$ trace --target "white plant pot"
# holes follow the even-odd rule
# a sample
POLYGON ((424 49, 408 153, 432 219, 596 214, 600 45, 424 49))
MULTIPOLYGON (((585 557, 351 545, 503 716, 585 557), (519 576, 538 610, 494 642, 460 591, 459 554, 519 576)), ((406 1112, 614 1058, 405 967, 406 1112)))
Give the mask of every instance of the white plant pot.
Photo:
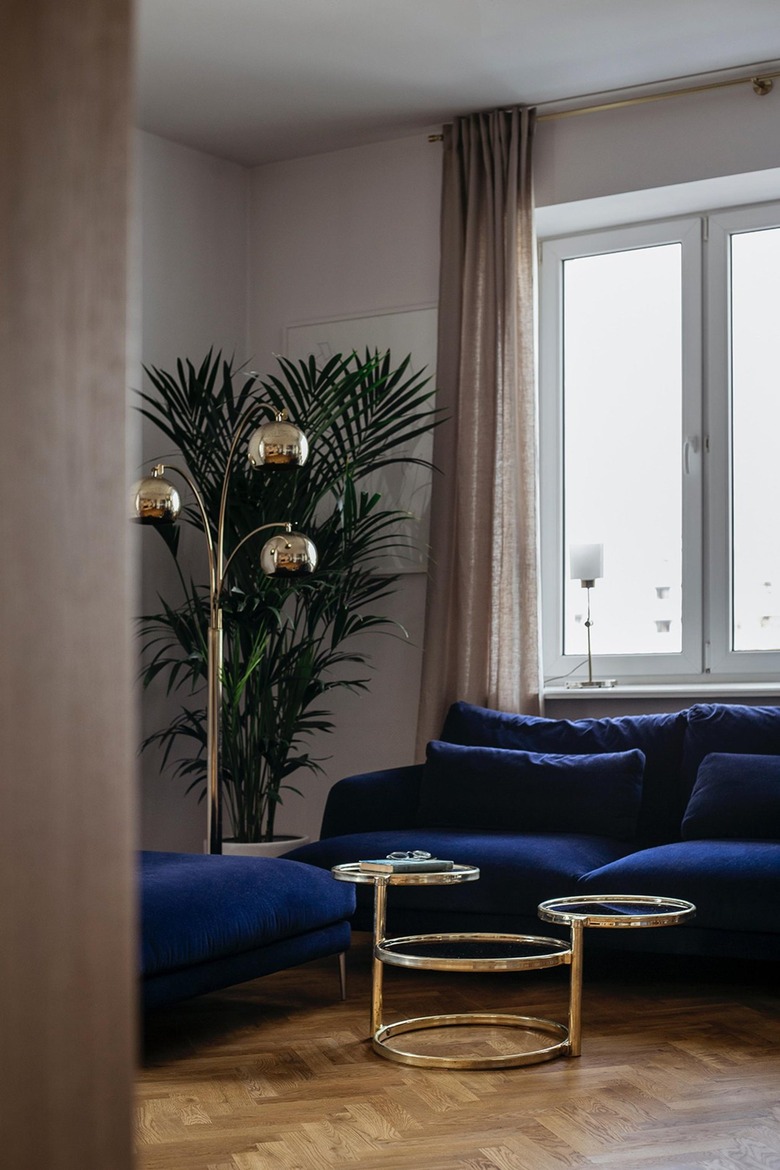
POLYGON ((223 855, 244 856, 278 857, 297 847, 307 844, 309 840, 309 836, 291 836, 277 835, 272 841, 264 842, 243 842, 231 840, 223 840, 222 845, 223 855))

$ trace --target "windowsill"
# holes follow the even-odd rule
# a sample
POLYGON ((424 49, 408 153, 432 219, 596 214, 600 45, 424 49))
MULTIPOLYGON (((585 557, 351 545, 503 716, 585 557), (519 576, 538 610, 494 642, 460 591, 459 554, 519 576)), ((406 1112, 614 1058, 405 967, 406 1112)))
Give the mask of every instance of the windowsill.
POLYGON ((757 682, 737 682, 733 681, 717 682, 651 683, 622 683, 612 687, 585 687, 543 686, 543 697, 558 700, 570 700, 581 701, 585 699, 634 698, 649 698, 682 697, 708 701, 720 698, 743 698, 747 696, 764 697, 780 697, 780 679, 757 682))

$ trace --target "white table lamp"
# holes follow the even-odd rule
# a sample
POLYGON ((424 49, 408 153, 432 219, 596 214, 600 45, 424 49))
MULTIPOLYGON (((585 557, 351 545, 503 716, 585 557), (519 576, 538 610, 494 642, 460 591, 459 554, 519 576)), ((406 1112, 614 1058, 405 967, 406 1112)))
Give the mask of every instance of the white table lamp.
POLYGON ((591 630, 592 624, 590 591, 596 580, 604 577, 604 548, 602 544, 578 544, 570 546, 570 578, 581 582, 581 586, 587 590, 587 618, 585 624, 587 633, 588 679, 575 681, 569 685, 573 687, 605 688, 616 686, 616 679, 594 681, 592 665, 591 630))

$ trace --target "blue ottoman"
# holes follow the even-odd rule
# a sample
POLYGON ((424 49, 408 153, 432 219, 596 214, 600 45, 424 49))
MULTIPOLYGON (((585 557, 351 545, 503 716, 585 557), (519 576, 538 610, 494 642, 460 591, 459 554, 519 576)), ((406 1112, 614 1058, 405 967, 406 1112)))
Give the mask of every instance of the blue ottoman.
POLYGON ((349 920, 355 909, 355 887, 335 881, 329 873, 310 865, 290 860, 157 852, 139 853, 142 1000, 144 1008, 156 1007, 242 982, 320 957, 344 953, 350 942, 349 920))

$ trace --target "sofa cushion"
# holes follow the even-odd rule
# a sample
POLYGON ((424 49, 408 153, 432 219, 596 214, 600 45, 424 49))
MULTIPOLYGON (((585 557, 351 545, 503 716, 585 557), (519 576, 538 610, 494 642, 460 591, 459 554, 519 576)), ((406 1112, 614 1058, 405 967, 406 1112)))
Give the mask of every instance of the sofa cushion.
POLYGON ((338 882, 316 868, 279 859, 154 852, 140 854, 140 892, 143 927, 142 946, 142 970, 144 977, 172 971, 250 950, 309 932, 350 917, 355 905, 354 888, 338 882))
MULTIPOLYGON (((469 928, 480 929, 478 921, 505 919, 505 927, 520 917, 535 918, 539 901, 575 892, 577 877, 622 855, 626 846, 607 837, 578 834, 547 834, 487 832, 421 827, 411 829, 353 834, 329 838, 297 848, 290 856, 328 869, 334 865, 369 858, 380 858, 395 850, 426 850, 438 857, 480 868, 480 880, 459 885, 421 885, 408 888, 394 887, 388 899, 388 914, 395 908, 432 915, 427 929, 438 929, 436 916, 464 913, 478 916, 469 928)), ((370 902, 372 887, 361 887, 358 892, 359 903, 370 902)))
POLYGON ((771 933, 780 931, 780 843, 724 840, 696 840, 673 843, 642 850, 614 861, 583 876, 578 883, 576 892, 606 894, 643 894, 686 899, 696 904, 697 912, 693 925, 697 928, 771 933))
POLYGON ((607 718, 588 718, 577 720, 556 720, 529 716, 508 714, 457 701, 449 710, 440 739, 454 743, 534 752, 589 755, 602 752, 617 753, 639 748, 646 757, 642 798, 637 836, 648 841, 669 840, 677 837, 689 790, 682 791, 679 779, 683 740, 686 726, 686 712, 607 718))
POLYGON ((645 757, 640 750, 592 755, 543 754, 499 748, 477 747, 434 741, 428 745, 415 824, 421 826, 525 832, 595 834, 621 839, 635 835, 640 804, 645 757))
POLYGON ((780 755, 780 707, 758 707, 735 704, 695 704, 689 708, 683 745, 682 776, 686 797, 690 794, 696 779, 699 767, 705 756, 711 753, 742 753, 780 755))
POLYGON ((697 777, 682 823, 683 839, 724 838, 754 840, 780 840, 780 756, 733 753, 709 753, 699 766, 697 777))

